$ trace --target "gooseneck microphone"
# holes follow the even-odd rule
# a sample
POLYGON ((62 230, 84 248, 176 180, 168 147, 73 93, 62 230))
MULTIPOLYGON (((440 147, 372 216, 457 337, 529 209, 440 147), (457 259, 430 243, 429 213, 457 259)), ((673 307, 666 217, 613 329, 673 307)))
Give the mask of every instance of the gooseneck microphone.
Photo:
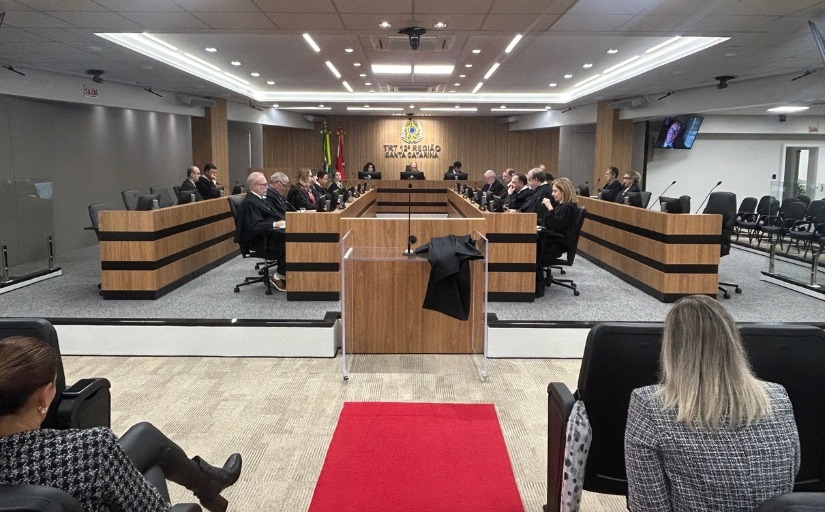
POLYGON ((412 183, 408 183, 408 229, 407 250, 402 254, 409 257, 414 256, 414 252, 411 245, 417 242, 417 238, 411 234, 411 191, 413 187, 412 183))
POLYGON ((653 205, 657 204, 660 198, 675 184, 676 184, 676 180, 674 180, 648 207, 648 209, 652 209, 653 205))
POLYGON ((701 210, 705 203, 708 199, 710 195, 718 186, 722 184, 722 183, 721 179, 717 184, 713 186, 704 199, 697 210, 694 212, 698 214, 701 210))

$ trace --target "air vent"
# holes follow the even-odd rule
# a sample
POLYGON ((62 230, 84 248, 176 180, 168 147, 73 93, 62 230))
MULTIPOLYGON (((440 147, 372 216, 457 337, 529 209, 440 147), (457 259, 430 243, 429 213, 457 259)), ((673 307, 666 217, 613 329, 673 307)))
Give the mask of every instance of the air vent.
POLYGON ((378 83, 380 92, 391 92, 414 93, 426 93, 445 92, 447 87, 446 84, 394 84, 378 83))
MULTIPOLYGON (((399 35, 381 36, 373 36, 370 38, 373 49, 380 51, 407 52, 412 51, 408 36, 399 35)), ((420 43, 418 52, 444 51, 448 51, 452 48, 454 37, 431 36, 425 35, 420 37, 420 43)))

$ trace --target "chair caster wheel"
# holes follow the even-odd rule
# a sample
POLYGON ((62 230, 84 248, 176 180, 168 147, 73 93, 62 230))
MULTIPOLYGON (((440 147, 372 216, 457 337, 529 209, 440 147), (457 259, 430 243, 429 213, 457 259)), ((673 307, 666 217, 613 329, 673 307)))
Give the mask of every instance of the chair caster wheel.
POLYGON ((235 294, 236 293, 239 293, 240 292, 240 288, 236 286, 234 289, 235 294))
POLYGON ((735 289, 735 293, 740 294, 742 293, 742 289, 738 287, 736 288, 735 289))
POLYGON ((272 291, 271 289, 267 289, 265 292, 266 295, 272 295, 272 291))
POLYGON ((577 290, 574 290, 574 296, 579 296, 580 294, 581 293, 577 290))
POLYGON ((566 273, 564 269, 560 269, 560 274, 565 275, 566 273))
POLYGON ((730 294, 728 292, 724 292, 723 296, 725 299, 729 299, 730 298, 730 294))

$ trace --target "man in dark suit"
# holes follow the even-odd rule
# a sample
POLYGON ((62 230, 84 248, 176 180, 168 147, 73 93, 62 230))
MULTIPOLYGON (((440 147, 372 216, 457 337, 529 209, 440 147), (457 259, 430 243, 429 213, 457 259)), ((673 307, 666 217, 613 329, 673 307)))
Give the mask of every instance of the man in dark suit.
POLYGON ((552 194, 552 188, 547 181, 546 173, 539 168, 533 168, 527 173, 528 184, 533 191, 533 193, 523 206, 516 211, 523 213, 532 212, 537 214, 537 218, 538 224, 542 224, 543 217, 547 214, 548 210, 542 203, 545 198, 549 198, 554 201, 552 194))
POLYGON ((523 173, 514 173, 511 182, 512 188, 508 189, 513 191, 508 194, 504 200, 504 205, 511 210, 518 210, 527 202, 534 192, 533 190, 528 187, 527 178, 523 173))
POLYGON ((285 237, 283 232, 276 232, 272 229, 285 228, 285 221, 279 214, 266 197, 268 185, 266 177, 261 172, 252 172, 247 179, 247 187, 249 191, 241 204, 238 214, 239 215, 235 238, 236 242, 249 244, 255 250, 264 253, 264 243, 266 247, 266 258, 277 259, 277 266, 270 279, 272 284, 277 290, 286 292, 286 278, 285 237))
POLYGON ((608 181, 600 191, 600 198, 607 201, 613 201, 618 193, 620 192, 623 187, 621 182, 618 180, 619 172, 618 167, 612 166, 605 171, 605 177, 608 181))
POLYGON ((203 200, 203 196, 199 192, 196 184, 201 175, 200 169, 196 166, 192 166, 187 169, 187 179, 183 181, 180 187, 181 198, 188 198, 191 194, 195 194, 195 200, 198 201, 203 200))
POLYGON ((493 170, 489 170, 484 173, 485 184, 482 188, 482 194, 489 193, 500 197, 505 188, 503 184, 497 180, 495 172, 493 170))
POLYGON ((221 194, 217 186, 216 181, 217 167, 210 163, 206 163, 201 175, 195 184, 200 195, 205 199, 219 198, 221 194))
POLYGON ((510 168, 506 168, 502 173, 502 179, 501 181, 504 187, 503 191, 499 195, 503 201, 510 195, 513 188, 513 177, 515 173, 514 169, 510 168))

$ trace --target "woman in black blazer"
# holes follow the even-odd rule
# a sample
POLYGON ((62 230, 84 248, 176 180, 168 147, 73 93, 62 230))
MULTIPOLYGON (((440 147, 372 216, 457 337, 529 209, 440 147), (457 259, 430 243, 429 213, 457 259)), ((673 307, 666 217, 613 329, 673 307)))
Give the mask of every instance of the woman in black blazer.
POLYGON ((575 225, 578 213, 577 196, 571 181, 567 178, 558 178, 552 182, 552 194, 557 204, 554 208, 551 198, 545 198, 541 203, 550 211, 542 218, 544 233, 554 233, 564 236, 564 238, 552 236, 539 236, 539 263, 543 260, 555 259, 567 251, 567 234, 571 227, 575 225))
POLYGON ((629 171, 624 174, 622 179, 623 189, 617 193, 614 201, 618 203, 624 203, 628 193, 639 192, 641 191, 640 187, 638 184, 641 177, 639 173, 635 171, 629 171))

